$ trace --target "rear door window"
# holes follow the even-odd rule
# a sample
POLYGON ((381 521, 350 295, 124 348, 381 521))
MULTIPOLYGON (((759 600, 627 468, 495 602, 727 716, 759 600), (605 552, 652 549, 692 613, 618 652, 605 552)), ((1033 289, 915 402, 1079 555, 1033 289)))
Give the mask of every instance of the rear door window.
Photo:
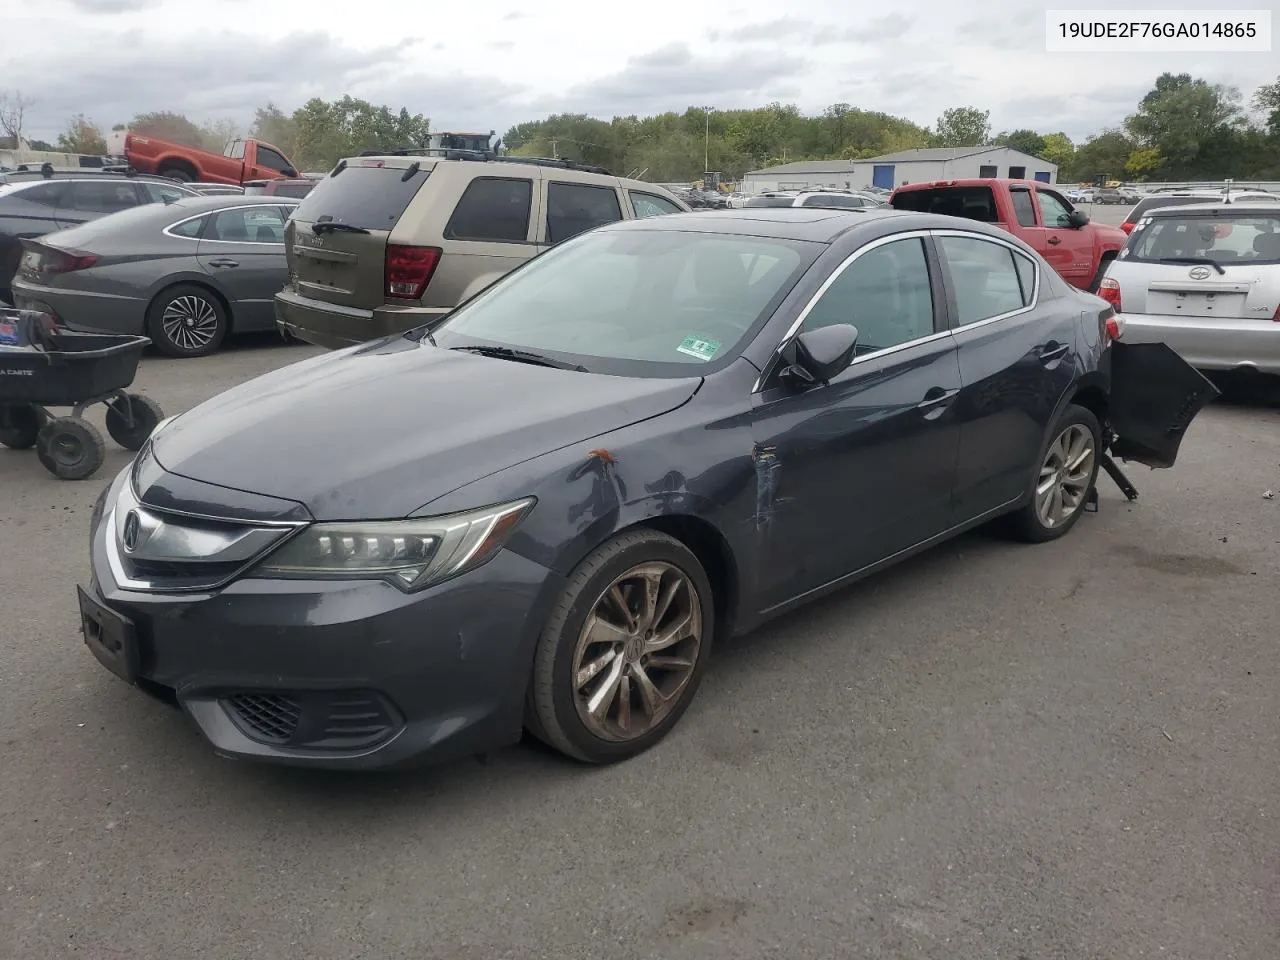
POLYGON ((369 230, 390 231, 429 178, 430 169, 420 169, 410 174, 410 168, 378 166, 353 162, 336 174, 323 178, 304 198, 295 215, 299 221, 313 223, 323 219, 369 230))
POLYGON ((42 206, 53 207, 60 206, 65 193, 66 183, 41 183, 30 186, 19 186, 13 194, 28 202, 42 206))
POLYGON ((530 179, 481 177, 472 180, 463 193, 444 230, 444 235, 447 239, 495 242, 527 242, 531 212, 533 183, 530 179))
POLYGON ((65 209, 95 214, 109 214, 137 206, 142 202, 133 182, 109 181, 99 182, 73 181, 68 186, 67 197, 61 205, 65 209))
POLYGON ((273 243, 280 244, 284 242, 284 219, 281 208, 273 206, 256 206, 222 211, 214 215, 212 222, 204 236, 205 240, 229 242, 273 243))
POLYGON ((664 198, 650 194, 631 190, 630 197, 636 218, 644 218, 682 212, 674 203, 664 198))
POLYGON ((616 190, 608 187, 552 181, 548 183, 547 202, 547 239, 549 243, 558 243, 601 225, 622 220, 621 208, 616 190))
POLYGON ((975 237, 942 236, 937 239, 946 259, 956 302, 958 324, 962 326, 1015 312, 1030 304, 1033 294, 1034 268, 1028 273, 1025 265, 1020 266, 1017 261, 1027 259, 1003 244, 975 237))

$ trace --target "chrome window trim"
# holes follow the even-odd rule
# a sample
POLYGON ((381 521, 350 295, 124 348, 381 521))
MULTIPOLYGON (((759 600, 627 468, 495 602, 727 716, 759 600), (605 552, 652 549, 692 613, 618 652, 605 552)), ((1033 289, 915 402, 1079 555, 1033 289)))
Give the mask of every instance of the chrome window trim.
MULTIPOLYGON (((773 367, 776 357, 796 335, 812 310, 834 283, 852 263, 866 253, 893 242, 913 239, 922 240, 928 239, 934 232, 925 229, 892 234, 872 241, 852 252, 826 279, 805 305, 775 348, 769 360, 753 385, 751 394, 761 393, 766 373, 773 367)), ((850 367, 869 360, 878 358, 916 346, 942 339, 951 335, 953 331, 948 329, 856 357, 850 362, 850 367)))
MULTIPOLYGON (((251 245, 269 247, 284 247, 286 242, 267 242, 242 240, 218 240, 195 237, 184 237, 170 232, 176 228, 195 219, 215 216, 221 213, 234 210, 279 207, 291 207, 296 209, 298 202, 288 203, 292 198, 279 199, 271 197, 269 202, 237 205, 203 212, 189 216, 174 222, 162 229, 162 234, 174 239, 186 241, 195 240, 201 243, 222 243, 240 245, 251 245)), ((289 217, 282 219, 282 226, 288 223, 289 217)))
MULTIPOLYGON (((1042 278, 1039 264, 1023 250, 1013 243, 1001 238, 959 229, 937 229, 929 232, 935 237, 944 237, 951 236, 966 239, 975 239, 995 244, 1006 248, 1031 263, 1034 273, 1034 282, 1031 301, 1028 305, 1016 310, 952 327, 950 333, 957 333, 971 330, 1030 312, 1038 306, 1042 278)), ((939 248, 939 259, 945 259, 945 254, 939 248)))

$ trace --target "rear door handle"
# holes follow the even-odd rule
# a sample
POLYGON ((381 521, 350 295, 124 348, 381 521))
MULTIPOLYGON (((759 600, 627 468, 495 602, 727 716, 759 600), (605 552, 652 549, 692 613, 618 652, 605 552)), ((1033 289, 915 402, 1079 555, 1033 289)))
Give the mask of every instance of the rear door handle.
POLYGON ((231 268, 240 266, 239 265, 238 261, 226 258, 210 259, 208 262, 210 266, 231 268))
POLYGON ((1048 365, 1064 357, 1068 352, 1070 348, 1068 344, 1059 344, 1052 342, 1040 348, 1037 352, 1039 360, 1044 364, 1048 365))
POLYGON ((916 409, 922 412, 926 417, 940 414, 954 397, 959 393, 959 389, 946 390, 940 387, 934 387, 929 390, 921 401, 916 405, 916 409))
POLYGON ((1048 238, 1047 243, 1050 245, 1058 245, 1061 243, 1061 239, 1056 236, 1048 238))

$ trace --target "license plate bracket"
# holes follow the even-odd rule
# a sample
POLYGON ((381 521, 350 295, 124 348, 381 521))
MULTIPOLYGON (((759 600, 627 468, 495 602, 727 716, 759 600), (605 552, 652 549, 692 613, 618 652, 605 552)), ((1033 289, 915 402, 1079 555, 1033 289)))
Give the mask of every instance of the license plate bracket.
POLYGON ((77 585, 77 596, 81 619, 81 630, 85 644, 102 665, 126 682, 135 683, 139 672, 139 660, 135 626, 131 621, 100 604, 82 588, 77 585))

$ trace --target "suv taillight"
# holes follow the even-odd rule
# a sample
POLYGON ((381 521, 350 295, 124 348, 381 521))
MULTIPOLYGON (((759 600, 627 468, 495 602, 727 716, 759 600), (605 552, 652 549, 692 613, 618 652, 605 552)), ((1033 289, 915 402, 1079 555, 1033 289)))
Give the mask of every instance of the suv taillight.
POLYGON ((1120 313, 1122 308, 1122 302, 1120 285, 1115 279, 1109 278, 1104 278, 1101 282, 1099 289, 1099 296, 1110 304, 1116 313, 1120 313))
POLYGON ((1135 223, 1126 221, 1121 223, 1120 228, 1127 234, 1131 233, 1134 228, 1135 223))
POLYGON ((442 256, 440 248, 387 244, 385 258, 385 293, 388 298, 416 300, 421 298, 442 256))

